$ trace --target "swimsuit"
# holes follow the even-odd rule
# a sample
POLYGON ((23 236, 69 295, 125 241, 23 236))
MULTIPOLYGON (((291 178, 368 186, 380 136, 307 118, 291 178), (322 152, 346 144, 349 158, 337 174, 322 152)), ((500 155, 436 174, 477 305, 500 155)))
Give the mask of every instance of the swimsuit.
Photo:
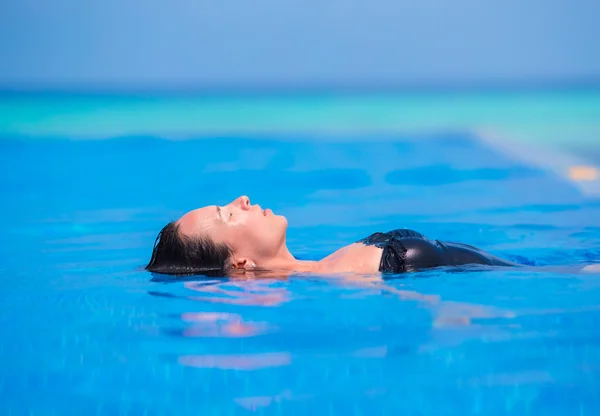
POLYGON ((470 264, 479 264, 497 266, 516 266, 516 264, 507 261, 472 246, 464 244, 434 240, 430 240, 418 232, 406 229, 399 229, 385 233, 377 232, 364 239, 357 241, 366 245, 373 245, 383 249, 379 270, 383 273, 402 273, 415 271, 421 269, 444 266, 452 266, 470 264))

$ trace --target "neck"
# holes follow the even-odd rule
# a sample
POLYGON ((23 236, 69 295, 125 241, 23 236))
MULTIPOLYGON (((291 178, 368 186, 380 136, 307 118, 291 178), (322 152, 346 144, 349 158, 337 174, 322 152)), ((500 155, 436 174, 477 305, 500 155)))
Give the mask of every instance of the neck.
POLYGON ((318 269, 320 262, 314 261, 299 260, 294 257, 284 244, 284 246, 278 255, 261 264, 261 268, 267 269, 275 271, 277 270, 289 272, 313 272, 318 271, 318 269))

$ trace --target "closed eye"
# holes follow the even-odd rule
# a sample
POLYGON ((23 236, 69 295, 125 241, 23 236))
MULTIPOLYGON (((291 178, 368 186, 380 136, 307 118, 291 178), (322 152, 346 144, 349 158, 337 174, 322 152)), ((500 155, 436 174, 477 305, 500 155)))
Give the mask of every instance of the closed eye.
POLYGON ((217 214, 221 221, 224 221, 221 208, 218 206, 216 206, 217 214))

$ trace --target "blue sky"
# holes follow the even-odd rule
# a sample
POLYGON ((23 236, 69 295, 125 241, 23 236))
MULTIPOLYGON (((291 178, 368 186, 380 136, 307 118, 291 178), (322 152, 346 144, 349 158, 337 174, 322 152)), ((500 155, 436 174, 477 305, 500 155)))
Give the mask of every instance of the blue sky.
POLYGON ((0 3, 0 86, 149 86, 170 87, 185 86, 286 85, 386 85, 535 82, 551 80, 600 80, 600 0, 423 0, 410 2, 387 0, 160 0, 5 0, 0 3))

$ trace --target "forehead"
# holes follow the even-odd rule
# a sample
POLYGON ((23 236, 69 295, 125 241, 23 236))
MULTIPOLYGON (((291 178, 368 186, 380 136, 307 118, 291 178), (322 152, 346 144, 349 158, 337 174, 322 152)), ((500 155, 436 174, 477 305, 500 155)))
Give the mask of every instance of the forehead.
POLYGON ((188 235, 196 234, 199 232, 207 232, 214 227, 219 218, 217 208, 216 206, 209 206, 201 208, 190 211, 182 216, 177 222, 182 233, 188 235))

